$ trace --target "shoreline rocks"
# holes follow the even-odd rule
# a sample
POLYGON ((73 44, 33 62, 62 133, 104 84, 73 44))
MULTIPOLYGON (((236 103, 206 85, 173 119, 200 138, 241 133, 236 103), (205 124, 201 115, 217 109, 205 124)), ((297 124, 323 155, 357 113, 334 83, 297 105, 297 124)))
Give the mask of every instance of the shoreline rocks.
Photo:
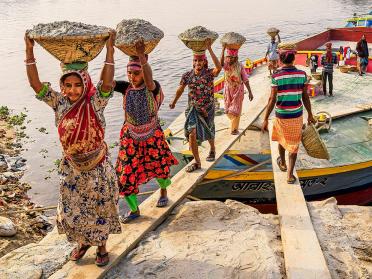
POLYGON ((1 107, 0 111, 8 113, 0 114, 0 130, 3 131, 0 135, 0 258, 13 250, 30 243, 39 241, 51 230, 52 226, 48 219, 40 212, 27 212, 27 210, 35 208, 36 204, 32 203, 27 195, 27 191, 31 188, 28 184, 20 181, 23 175, 26 165, 27 160, 18 155, 21 151, 22 145, 17 135, 19 133, 18 127, 23 125, 24 117, 11 116, 7 107, 1 107), (23 213, 19 213, 13 214, 12 211, 23 211, 23 213), (20 121, 14 121, 15 118, 20 121))

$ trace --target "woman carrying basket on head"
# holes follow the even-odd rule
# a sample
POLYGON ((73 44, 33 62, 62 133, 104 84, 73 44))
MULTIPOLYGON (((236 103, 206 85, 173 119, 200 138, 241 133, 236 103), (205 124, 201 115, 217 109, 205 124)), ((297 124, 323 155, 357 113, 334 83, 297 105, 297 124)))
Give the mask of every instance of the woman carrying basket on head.
POLYGON ((303 104, 308 112, 308 123, 315 123, 311 109, 309 97, 306 90, 307 82, 307 77, 305 72, 296 68, 293 63, 295 59, 296 49, 295 45, 291 44, 281 44, 279 47, 279 55, 280 61, 283 65, 272 77, 271 95, 267 107, 264 120, 262 127, 262 131, 267 130, 268 124, 268 119, 275 106, 275 117, 272 136, 272 141, 278 141, 279 152, 280 156, 276 160, 281 171, 287 171, 287 167, 285 157, 285 151, 289 152, 289 166, 287 174, 287 182, 292 185, 297 180, 293 173, 294 168, 297 157, 298 148, 301 141, 303 118, 303 104))
POLYGON ((164 98, 163 92, 160 85, 157 81, 153 80, 151 67, 148 62, 148 57, 144 54, 145 46, 143 40, 136 43, 137 56, 131 56, 127 65, 127 73, 129 81, 117 81, 114 90, 123 94, 123 106, 125 113, 125 121, 120 133, 120 147, 116 164, 116 170, 119 181, 120 194, 124 196, 127 203, 130 208, 130 212, 125 216, 120 218, 122 223, 127 223, 139 217, 140 213, 137 197, 139 185, 144 184, 155 177, 161 189, 157 207, 163 207, 167 206, 168 202, 167 192, 166 188, 171 184, 170 175, 170 167, 179 163, 170 150, 159 122, 158 111, 164 98))
POLYGON ((248 76, 242 64, 238 60, 238 49, 227 49, 227 54, 225 59, 226 44, 223 44, 223 47, 221 57, 221 64, 224 70, 225 81, 224 94, 225 112, 230 120, 231 122, 231 134, 235 135, 239 134, 239 128, 240 116, 242 111, 242 107, 244 98, 244 84, 248 90, 249 96, 249 100, 252 101, 253 99, 253 95, 249 83, 248 76))
POLYGON ((208 63, 205 51, 199 52, 194 52, 193 63, 193 69, 185 73, 182 77, 174 99, 169 105, 171 109, 174 109, 177 102, 187 85, 189 89, 188 100, 188 106, 186 110, 185 136, 189 142, 190 148, 196 162, 192 164, 185 170, 189 173, 201 168, 201 163, 198 150, 198 143, 208 140, 210 147, 210 151, 206 161, 215 161, 215 149, 214 140, 215 136, 214 113, 214 86, 213 82, 215 77, 217 77, 221 70, 221 64, 211 48, 212 41, 207 39, 206 44, 209 52, 215 65, 215 68, 208 68, 208 63))
POLYGON ((96 88, 93 84, 87 70, 87 64, 79 64, 63 65, 63 73, 60 80, 61 92, 57 92, 52 89, 49 83, 41 83, 39 77, 33 52, 34 42, 26 33, 25 39, 26 47, 26 66, 29 83, 36 93, 36 97, 53 108, 60 141, 63 149, 63 157, 60 164, 59 173, 61 178, 59 199, 57 211, 57 227, 59 233, 65 233, 69 242, 77 242, 78 246, 70 253, 70 260, 76 261, 83 257, 87 250, 92 246, 98 246, 96 254, 96 265, 101 266, 106 265, 109 261, 106 245, 109 234, 121 232, 118 214, 118 190, 115 173, 110 161, 104 137, 105 129, 104 109, 112 95, 112 87, 114 71, 113 45, 116 34, 112 31, 106 45, 107 49, 106 61, 102 71, 102 79, 96 88))

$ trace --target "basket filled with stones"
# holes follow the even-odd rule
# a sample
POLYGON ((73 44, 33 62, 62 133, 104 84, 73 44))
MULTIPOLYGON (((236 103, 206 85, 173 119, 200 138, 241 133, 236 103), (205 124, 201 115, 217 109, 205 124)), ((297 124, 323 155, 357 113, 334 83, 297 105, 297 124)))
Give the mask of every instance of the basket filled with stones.
POLYGON ((208 30, 208 29, 202 26, 197 26, 187 30, 180 34, 179 34, 178 38, 189 48, 196 52, 198 52, 203 51, 207 49, 206 40, 210 39, 212 43, 218 38, 218 34, 216 32, 208 30))
POLYGON ((57 59, 66 64, 77 62, 88 62, 94 59, 102 50, 109 36, 110 29, 103 26, 91 25, 78 22, 62 21, 58 21, 45 24, 41 23, 26 31, 29 37, 34 40, 57 59))
POLYGON ((136 42, 143 40, 145 47, 145 54, 149 54, 156 47, 159 42, 164 36, 163 31, 158 28, 147 21, 140 19, 129 19, 127 20, 123 20, 117 25, 116 32, 117 32, 115 46, 127 55, 132 56, 136 56, 137 54, 135 46, 136 42))
POLYGON ((232 32, 228 32, 230 33, 227 33, 222 37, 220 41, 222 45, 227 45, 225 46, 229 49, 234 49, 238 50, 244 43, 246 40, 246 38, 240 34, 238 33, 232 32))
POLYGON ((279 29, 275 28, 276 27, 272 27, 268 29, 267 32, 268 35, 273 38, 280 32, 279 29))

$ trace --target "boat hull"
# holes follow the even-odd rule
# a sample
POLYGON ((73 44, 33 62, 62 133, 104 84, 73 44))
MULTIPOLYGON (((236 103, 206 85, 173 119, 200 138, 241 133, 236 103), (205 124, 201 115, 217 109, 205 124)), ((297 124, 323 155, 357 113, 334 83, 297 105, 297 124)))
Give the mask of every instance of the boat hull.
MULTIPOLYGON (((326 198, 361 191, 372 191, 372 161, 347 166, 343 166, 343 169, 337 168, 317 169, 298 171, 299 178, 305 197, 308 201, 326 198)), ((193 190, 192 195, 202 199, 225 199, 229 198, 234 199, 244 200, 248 203, 257 204, 257 203, 266 204, 275 203, 275 191, 273 179, 271 171, 266 172, 257 172, 251 173, 243 179, 236 179, 232 178, 209 183, 205 180, 193 190), (267 179, 256 180, 254 176, 265 177, 267 179)), ((372 195, 358 196, 358 204, 366 204, 372 202, 372 195)), ((352 200, 344 199, 343 203, 355 204, 352 200)))

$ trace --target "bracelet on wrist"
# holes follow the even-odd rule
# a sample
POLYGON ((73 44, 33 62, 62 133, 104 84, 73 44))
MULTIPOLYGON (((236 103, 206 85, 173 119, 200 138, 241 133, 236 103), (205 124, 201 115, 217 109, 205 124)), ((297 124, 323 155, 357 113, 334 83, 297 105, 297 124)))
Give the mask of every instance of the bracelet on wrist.
POLYGON ((142 66, 142 67, 146 65, 148 65, 147 61, 146 63, 140 65, 142 66))
POLYGON ((26 67, 27 66, 35 65, 37 63, 35 62, 31 62, 29 63, 25 63, 26 67))
POLYGON ((36 62, 36 59, 32 57, 33 58, 26 58, 24 61, 25 63, 29 63, 36 62))
POLYGON ((114 63, 105 61, 104 64, 113 66, 116 64, 114 63))

